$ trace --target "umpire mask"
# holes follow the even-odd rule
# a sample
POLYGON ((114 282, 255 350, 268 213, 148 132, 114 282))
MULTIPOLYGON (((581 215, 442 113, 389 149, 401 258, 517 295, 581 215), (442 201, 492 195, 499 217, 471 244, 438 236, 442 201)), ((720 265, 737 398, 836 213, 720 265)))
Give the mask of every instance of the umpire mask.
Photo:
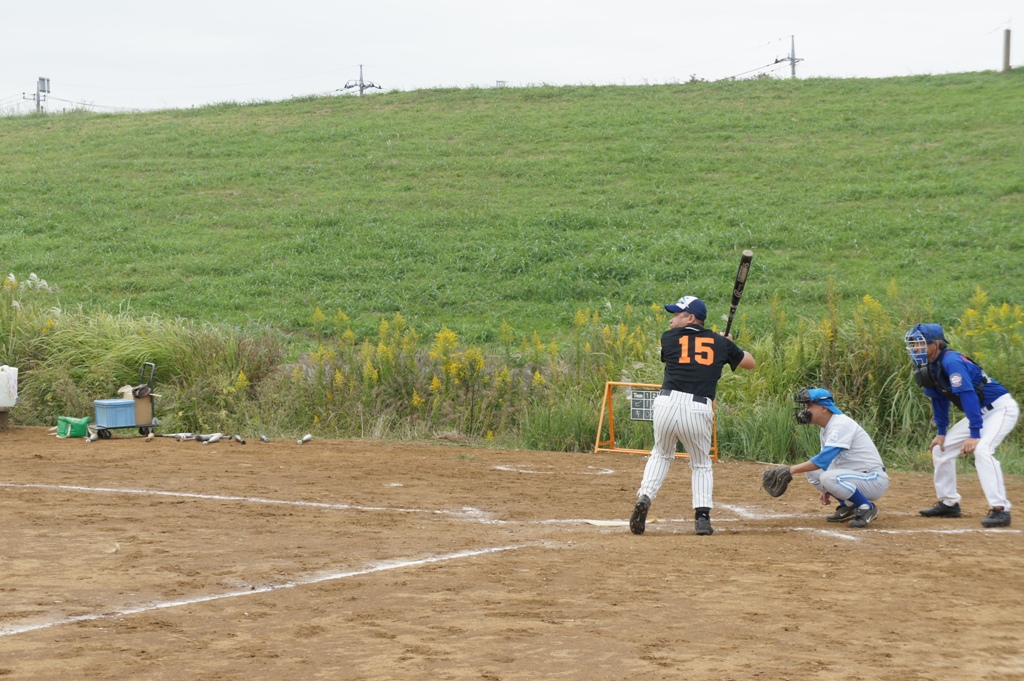
POLYGON ((928 364, 928 345, 933 342, 937 343, 940 350, 945 350, 948 346, 941 326, 937 324, 917 324, 907 332, 904 339, 906 348, 915 366, 924 366, 928 364))

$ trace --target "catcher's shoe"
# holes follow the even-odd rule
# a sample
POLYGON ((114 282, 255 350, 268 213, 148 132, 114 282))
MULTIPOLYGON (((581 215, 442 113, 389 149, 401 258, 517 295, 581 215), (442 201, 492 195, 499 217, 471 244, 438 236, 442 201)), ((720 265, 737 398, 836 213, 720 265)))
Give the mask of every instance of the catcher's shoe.
POLYGON ((859 528, 867 527, 870 522, 878 515, 878 507, 872 503, 867 509, 857 508, 854 513, 854 517, 847 526, 859 528))
POLYGON ((854 518, 856 508, 851 505, 843 505, 839 505, 834 513, 826 517, 827 522, 847 522, 854 518))
POLYGON ((981 520, 981 524, 986 528, 1003 527, 1011 525, 1011 517, 1009 511, 1002 509, 998 509, 992 508, 987 516, 981 520))
POLYGON ((951 506, 939 501, 931 508, 920 510, 919 515, 926 517, 937 517, 960 518, 962 514, 960 504, 956 503, 951 506))
POLYGON ((704 536, 712 535, 714 530, 711 525, 711 522, 709 517, 700 516, 695 519, 695 530, 697 535, 704 536))
POLYGON ((629 526, 632 533, 636 535, 641 535, 644 533, 647 514, 651 504, 650 498, 646 495, 641 495, 638 499, 634 507, 630 520, 629 526))

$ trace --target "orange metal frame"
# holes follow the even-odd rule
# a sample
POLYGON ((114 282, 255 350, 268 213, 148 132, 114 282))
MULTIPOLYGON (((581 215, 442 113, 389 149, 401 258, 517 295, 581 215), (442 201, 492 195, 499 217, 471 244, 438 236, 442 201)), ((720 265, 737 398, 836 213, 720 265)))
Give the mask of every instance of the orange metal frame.
MULTIPOLYGON (((601 409, 594 452, 612 452, 649 455, 650 451, 644 450, 628 449, 615 447, 615 439, 613 405, 613 395, 612 388, 617 387, 632 387, 646 389, 661 389, 661 384, 649 384, 622 382, 606 382, 605 392, 601 409), (601 436, 607 412, 609 439, 602 441, 601 436)), ((717 427, 717 415, 712 427, 713 441, 710 449, 711 459, 718 460, 717 427)), ((676 453, 676 458, 689 458, 689 454, 685 453, 676 453)))

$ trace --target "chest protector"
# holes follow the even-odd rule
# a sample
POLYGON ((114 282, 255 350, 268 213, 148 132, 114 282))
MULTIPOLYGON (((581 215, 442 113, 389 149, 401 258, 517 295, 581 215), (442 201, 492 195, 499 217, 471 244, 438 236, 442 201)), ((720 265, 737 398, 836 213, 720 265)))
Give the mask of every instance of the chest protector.
MULTIPOLYGON (((959 409, 963 410, 961 402, 952 389, 949 379, 940 361, 936 361, 933 369, 933 363, 928 363, 914 368, 914 378, 917 385, 923 388, 931 388, 937 391, 956 405, 959 409)), ((990 380, 978 363, 965 355, 961 354, 964 360, 978 367, 982 374, 982 379, 978 384, 973 386, 974 390, 978 397, 979 405, 984 406, 984 394, 983 387, 990 380)), ((944 349, 937 359, 940 360, 943 355, 951 350, 944 349)))

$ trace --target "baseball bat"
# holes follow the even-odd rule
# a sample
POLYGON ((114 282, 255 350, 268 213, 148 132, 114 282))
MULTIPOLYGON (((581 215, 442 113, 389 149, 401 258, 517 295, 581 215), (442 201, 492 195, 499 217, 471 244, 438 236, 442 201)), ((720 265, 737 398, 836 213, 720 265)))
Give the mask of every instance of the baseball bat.
POLYGON ((736 310, 742 296, 745 286, 753 256, 752 250, 743 250, 740 262, 734 284, 731 301, 731 305, 726 328, 723 335, 729 335, 736 310))

